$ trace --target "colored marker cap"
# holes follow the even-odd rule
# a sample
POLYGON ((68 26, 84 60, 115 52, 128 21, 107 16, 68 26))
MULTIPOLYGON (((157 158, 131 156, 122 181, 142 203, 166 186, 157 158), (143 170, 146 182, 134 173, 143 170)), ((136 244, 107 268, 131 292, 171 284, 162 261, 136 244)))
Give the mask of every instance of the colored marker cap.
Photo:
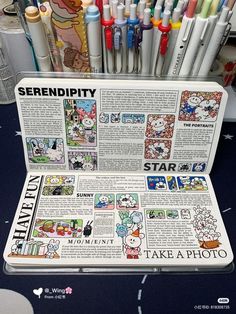
POLYGON ((195 13, 195 11, 197 4, 198 1, 196 0, 190 0, 186 11, 186 17, 191 18, 193 18, 195 13))
POLYGON ((98 7, 94 5, 92 5, 88 7, 86 13, 85 20, 86 18, 86 23, 94 22, 99 21, 100 17, 100 13, 98 7))
POLYGON ((213 0, 204 0, 204 2, 201 10, 200 17, 203 18, 207 18, 208 14, 208 12, 210 8, 212 1, 213 0))
POLYGON ((217 14, 219 4, 220 0, 213 0, 213 1, 210 8, 209 15, 212 16, 217 14))

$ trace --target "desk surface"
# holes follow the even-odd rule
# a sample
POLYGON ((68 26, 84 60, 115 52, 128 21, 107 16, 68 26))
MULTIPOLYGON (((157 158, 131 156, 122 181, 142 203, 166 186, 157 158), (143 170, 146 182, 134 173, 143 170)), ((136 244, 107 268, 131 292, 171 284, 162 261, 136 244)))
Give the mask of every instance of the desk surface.
MULTIPOLYGON (((176 314, 185 313, 189 314, 198 312, 202 313, 205 309, 209 313, 222 311, 219 306, 224 306, 225 313, 236 313, 236 291, 235 287, 236 277, 235 271, 225 274, 163 275, 119 275, 115 276, 89 275, 80 276, 74 275, 33 275, 4 275, 2 254, 24 181, 26 172, 24 164, 23 153, 17 110, 15 105, 9 105, 0 107, 0 133, 1 155, 0 172, 1 176, 0 201, 1 218, 0 223, 0 240, 1 259, 0 288, 13 290, 25 296, 31 303, 34 309, 34 313, 73 314, 94 313, 98 314, 115 313, 145 313, 176 314), (228 298, 230 302, 226 305, 217 303, 218 298, 228 298), (34 294, 33 289, 44 288, 40 298, 34 294), (62 291, 69 286, 72 290, 62 291), (218 306, 212 310, 211 306, 218 306)), ((223 218, 234 252, 236 252, 236 199, 235 194, 236 168, 235 164, 236 158, 236 123, 223 123, 221 135, 213 170, 211 176, 223 218)), ((0 303, 0 314, 8 314, 2 312, 0 303)), ((17 309, 16 313, 21 314, 17 309)))

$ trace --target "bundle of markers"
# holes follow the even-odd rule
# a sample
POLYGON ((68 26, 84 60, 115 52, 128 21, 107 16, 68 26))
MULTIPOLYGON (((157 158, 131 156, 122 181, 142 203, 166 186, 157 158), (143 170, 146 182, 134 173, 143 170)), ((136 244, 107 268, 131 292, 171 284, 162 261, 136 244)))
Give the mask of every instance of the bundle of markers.
POLYGON ((160 0, 149 2, 145 0, 111 0, 109 4, 107 0, 97 0, 94 4, 92 0, 76 1, 65 0, 33 1, 19 1, 19 11, 26 31, 32 42, 39 71, 73 71, 118 74, 139 74, 145 76, 207 76, 220 49, 230 30, 230 20, 232 16, 232 10, 236 0, 160 0))

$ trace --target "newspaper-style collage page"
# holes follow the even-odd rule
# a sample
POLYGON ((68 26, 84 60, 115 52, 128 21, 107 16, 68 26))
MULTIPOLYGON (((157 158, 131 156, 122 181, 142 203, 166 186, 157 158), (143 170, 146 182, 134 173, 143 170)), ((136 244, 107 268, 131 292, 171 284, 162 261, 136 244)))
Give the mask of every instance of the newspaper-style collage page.
POLYGON ((162 267, 223 268, 231 263, 233 255, 216 199, 209 175, 214 159, 220 132, 227 96, 223 88, 216 83, 202 82, 181 82, 84 79, 25 78, 16 85, 16 97, 21 127, 25 158, 28 173, 5 250, 4 257, 9 266, 47 267, 162 267))
POLYGON ((21 125, 26 164, 28 170, 72 170, 81 172, 90 171, 134 171, 157 172, 186 172, 209 173, 213 162, 227 98, 227 94, 221 86, 216 83, 200 82, 138 81, 125 80, 57 79, 36 78, 32 79, 26 78, 19 82, 16 88, 16 97, 21 125))
POLYGON ((232 261, 232 253, 229 242, 216 201, 211 183, 208 175, 149 175, 142 173, 127 174, 122 172, 118 174, 110 173, 85 174, 72 172, 56 173, 49 172, 41 174, 37 172, 30 172, 27 177, 22 195, 9 237, 4 257, 9 265, 26 265, 47 267, 54 266, 73 266, 88 267, 123 266, 132 267, 136 266, 171 267, 224 267, 232 261))

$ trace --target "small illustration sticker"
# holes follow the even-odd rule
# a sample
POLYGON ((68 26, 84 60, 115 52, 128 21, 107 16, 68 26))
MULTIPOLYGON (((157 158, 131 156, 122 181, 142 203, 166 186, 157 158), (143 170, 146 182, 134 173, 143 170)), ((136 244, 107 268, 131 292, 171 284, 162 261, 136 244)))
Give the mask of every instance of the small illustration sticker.
POLYGON ((194 218, 192 222, 194 229, 196 233, 196 237, 198 240, 200 247, 200 248, 207 249, 213 249, 218 247, 222 244, 218 241, 221 236, 221 235, 217 230, 217 223, 216 225, 217 220, 211 215, 211 210, 209 210, 205 207, 202 207, 198 205, 198 206, 194 207, 193 209, 195 213, 194 218))
POLYGON ((83 219, 79 219, 37 219, 33 230, 32 237, 37 238, 56 238, 60 237, 67 238, 75 237, 78 238, 82 236, 83 219))
POLYGON ((96 108, 96 104, 95 100, 69 99, 64 100, 65 123, 67 139, 67 144, 72 147, 76 146, 76 147, 80 146, 85 147, 92 147, 96 146, 97 136, 96 108))
POLYGON ((122 114, 122 122, 128 124, 143 124, 145 121, 145 115, 143 114, 132 114, 124 113, 126 114, 122 114))
POLYGON ((97 153, 95 152, 76 152, 72 151, 74 152, 68 152, 69 168, 71 170, 88 171, 92 171, 97 170, 97 153))
POLYGON ((141 251, 142 240, 145 236, 146 235, 140 231, 143 227, 143 217, 142 213, 137 211, 131 213, 128 211, 119 211, 119 216, 121 220, 121 223, 117 223, 116 228, 116 235, 122 239, 122 246, 123 254, 126 255, 127 259, 139 259, 139 256, 142 254, 141 251))
POLYGON ((45 184, 50 185, 70 185, 74 184, 75 180, 75 176, 70 176, 64 175, 66 176, 58 175, 50 175, 45 177, 45 184))
POLYGON ((146 212, 147 218, 152 219, 165 219, 165 211, 160 209, 157 209, 153 210, 147 210, 146 212))
POLYGON ((74 186, 70 185, 60 185, 46 186, 46 184, 43 188, 42 193, 42 195, 47 196, 61 196, 72 195, 74 191, 74 186))
POLYGON ((179 115, 179 121, 202 121, 209 122, 216 121, 217 117, 222 96, 222 92, 196 92, 184 91, 181 96, 179 115))
POLYGON ((150 139, 146 139, 145 142, 145 153, 144 157, 147 159, 163 159, 165 160, 170 158, 170 156, 172 141, 170 140, 160 140, 150 139))
POLYGON ((170 210, 166 210, 166 215, 168 219, 178 219, 179 217, 178 210, 172 209, 170 210))
POLYGON ((137 209, 139 208, 138 195, 137 193, 128 193, 126 194, 117 194, 116 197, 116 205, 117 209, 137 209))
POLYGON ((149 176, 147 177, 148 189, 151 190, 166 190, 167 188, 166 180, 164 176, 149 176))
POLYGON ((193 166, 192 171, 195 172, 204 172, 206 168, 206 163, 202 162, 198 162, 200 163, 194 163, 193 166))
POLYGON ((184 176, 182 177, 177 177, 178 185, 180 190, 191 191, 204 191, 208 190, 207 184, 205 179, 204 177, 190 176, 184 176))
POLYGON ((175 115, 158 115, 150 114, 152 115, 148 115, 147 122, 146 133, 146 137, 151 138, 172 138, 173 136, 174 125, 175 119, 175 115))
POLYGON ((167 182, 169 190, 174 191, 176 191, 178 189, 176 179, 174 176, 167 176, 167 182))
POLYGON ((178 167, 178 171, 181 172, 190 172, 191 170, 192 164, 190 163, 179 163, 178 167))
POLYGON ((113 194, 95 194, 95 203, 94 207, 97 209, 114 209, 115 205, 115 195, 113 194))
POLYGON ((53 164, 63 164, 65 163, 64 154, 64 150, 63 139, 57 138, 26 138, 27 150, 29 161, 31 163, 53 164))
POLYGON ((8 257, 12 257, 29 258, 27 257, 36 258, 60 258, 60 257, 57 252, 59 248, 60 241, 58 240, 51 239, 48 243, 42 242, 44 241, 26 240, 16 240, 14 244, 11 247, 11 252, 8 257))

